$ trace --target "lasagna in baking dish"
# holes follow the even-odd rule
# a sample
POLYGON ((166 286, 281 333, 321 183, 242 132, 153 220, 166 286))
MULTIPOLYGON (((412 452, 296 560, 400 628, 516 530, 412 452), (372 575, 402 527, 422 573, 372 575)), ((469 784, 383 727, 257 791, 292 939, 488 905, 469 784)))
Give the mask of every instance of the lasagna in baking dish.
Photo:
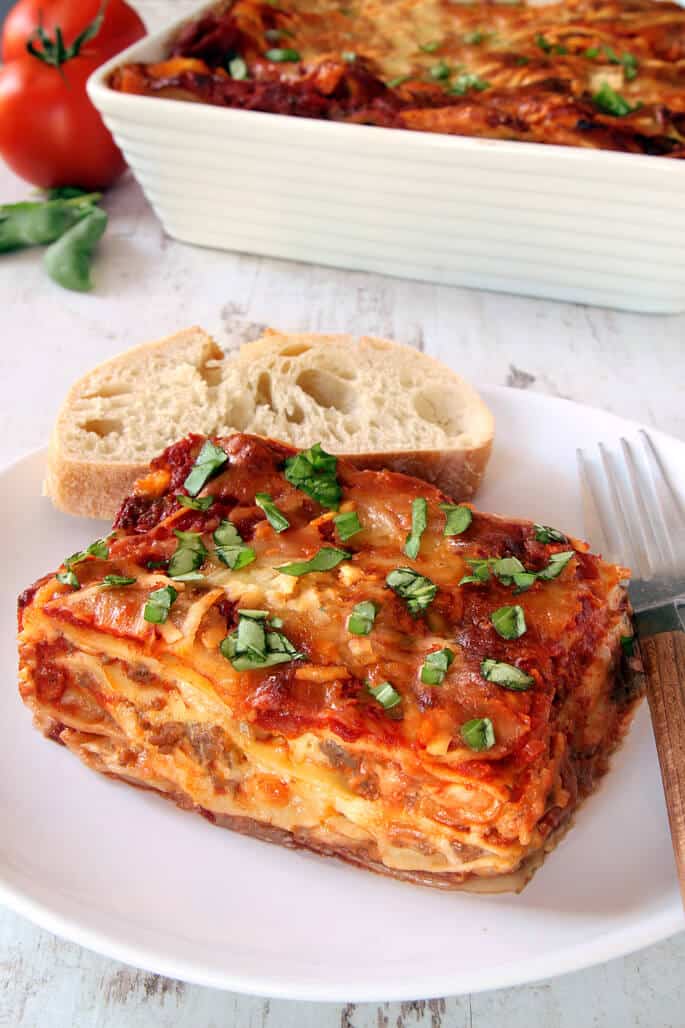
POLYGON ((628 726, 638 695, 625 664, 631 633, 624 569, 606 563, 552 527, 485 514, 449 499, 427 483, 394 472, 359 470, 315 446, 300 453, 280 443, 240 434, 224 438, 188 437, 166 450, 122 506, 110 536, 96 540, 27 590, 19 600, 20 692, 41 730, 96 770, 160 793, 218 824, 289 846, 303 847, 413 882, 445 888, 475 887, 494 891, 523 885, 607 768, 608 758, 628 726))
POLYGON ((679 157, 685 156, 685 10, 677 4, 650 0, 572 0, 546 5, 424 0, 232 0, 188 23, 173 42, 167 59, 155 63, 127 65, 113 72, 111 86, 121 91, 273 113, 441 133, 578 146, 679 157))

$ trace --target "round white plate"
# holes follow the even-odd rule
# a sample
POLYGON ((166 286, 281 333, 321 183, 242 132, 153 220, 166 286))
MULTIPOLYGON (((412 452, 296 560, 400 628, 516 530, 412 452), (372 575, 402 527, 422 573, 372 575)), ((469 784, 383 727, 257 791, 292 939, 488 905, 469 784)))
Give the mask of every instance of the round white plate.
MULTIPOLYGON (((598 792, 580 811, 575 826, 521 895, 481 896, 433 891, 393 881, 306 853, 295 853, 217 828, 161 799, 96 775, 36 732, 16 692, 15 595, 66 556, 101 534, 102 524, 60 516, 40 494, 44 455, 34 453, 0 475, 3 596, 0 617, 3 692, 0 697, 0 899, 48 929, 109 956, 163 974, 211 986, 264 995, 312 1000, 361 1001, 419 998, 495 988, 549 976, 615 957, 670 935, 683 925, 657 761, 646 706, 641 709, 631 734, 598 792)), ((530 517, 583 536, 574 447, 634 434, 638 426, 600 411, 528 393, 492 387, 482 391, 498 419, 496 447, 479 503, 482 509, 530 517)), ((675 481, 685 492, 685 443, 652 432, 675 481)))

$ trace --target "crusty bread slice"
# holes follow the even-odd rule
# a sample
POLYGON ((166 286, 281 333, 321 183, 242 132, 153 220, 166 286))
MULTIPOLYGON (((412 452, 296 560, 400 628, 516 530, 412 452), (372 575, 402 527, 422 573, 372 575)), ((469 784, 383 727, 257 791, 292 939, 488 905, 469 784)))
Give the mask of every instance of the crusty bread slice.
POLYGON ((190 432, 225 435, 239 430, 283 440, 303 449, 318 441, 329 452, 347 455, 360 467, 387 467, 429 480, 455 499, 467 499, 475 493, 486 466, 493 439, 493 416, 472 387, 444 365, 412 348, 381 339, 343 335, 285 334, 268 329, 260 339, 244 345, 237 356, 225 356, 212 339, 196 327, 157 342, 136 347, 97 368, 73 385, 60 412, 51 442, 45 490, 59 509, 81 515, 111 518, 138 476, 145 472, 149 460, 172 442, 190 432))

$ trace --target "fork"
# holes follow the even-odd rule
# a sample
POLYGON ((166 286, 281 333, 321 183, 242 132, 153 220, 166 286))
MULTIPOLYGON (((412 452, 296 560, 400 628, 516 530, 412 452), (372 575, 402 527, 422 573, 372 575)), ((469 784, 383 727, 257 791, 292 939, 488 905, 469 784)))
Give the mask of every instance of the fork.
POLYGON ((653 724, 682 899, 685 906, 685 506, 673 486, 659 452, 647 431, 640 430, 638 447, 625 438, 620 439, 620 454, 599 442, 599 475, 595 464, 579 449, 577 455, 587 534, 606 559, 631 567, 635 572, 628 591, 634 611, 634 623, 647 681, 647 695, 653 724))

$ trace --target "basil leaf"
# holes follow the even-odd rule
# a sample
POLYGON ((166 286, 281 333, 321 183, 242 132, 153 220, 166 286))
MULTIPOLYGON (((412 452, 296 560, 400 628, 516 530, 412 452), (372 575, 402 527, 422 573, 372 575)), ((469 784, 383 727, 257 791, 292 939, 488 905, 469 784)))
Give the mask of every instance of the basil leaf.
POLYGON ((279 566, 275 569, 281 573, 297 577, 314 572, 323 572, 331 570, 344 560, 352 558, 351 552, 333 547, 322 547, 312 559, 306 561, 294 562, 279 566))
POLYGON ((492 572, 495 576, 503 585, 508 586, 512 584, 514 580, 514 576, 526 573, 526 569, 518 558, 512 557, 497 559, 492 564, 492 572))
POLYGON ((637 76, 638 66, 637 58, 632 54, 625 52, 619 57, 611 47, 605 45, 603 48, 607 59, 610 63, 623 66, 625 81, 631 81, 637 76))
POLYGON ((406 539, 403 552, 411 559, 416 559, 418 556, 422 536, 427 526, 427 500, 421 496, 412 500, 412 525, 411 530, 406 539))
POLYGON ((50 196, 48 200, 43 202, 23 202, 14 204, 0 205, 0 253, 31 246, 44 245, 54 242, 90 213, 100 198, 100 193, 80 194, 73 196, 50 196))
POLYGON ((438 64, 429 69, 429 73, 430 77, 436 80, 444 80, 449 78, 451 72, 449 66, 444 61, 440 61, 438 64))
POLYGON ((404 600, 411 615, 416 617, 431 604, 437 592, 437 586, 429 579, 410 568, 398 568, 387 574, 386 583, 400 598, 404 600))
POLYGON ((570 560, 575 554, 574 550, 554 553, 550 557, 548 565, 543 569, 537 573, 537 579, 550 580, 559 576, 570 560))
POLYGON ((268 625, 267 612, 256 610, 239 610, 239 627, 222 641, 219 648, 223 656, 230 661, 236 670, 241 671, 260 669, 295 660, 304 659, 304 654, 300 653, 282 632, 272 630, 277 620, 280 626, 280 619, 273 619, 271 630, 268 625))
POLYGON ((464 95, 470 88, 480 92, 490 88, 490 83, 474 73, 461 73, 454 81, 449 90, 450 93, 458 95, 464 95))
POLYGON ((337 468, 337 458, 325 452, 317 442, 309 449, 285 460, 285 476, 287 481, 310 496, 324 507, 337 510, 342 492, 336 476, 337 468))
POLYGON ((377 614, 377 605, 371 601, 362 601, 354 606, 347 620, 347 630, 352 634, 360 636, 368 635, 371 631, 377 614))
POLYGON ((534 41, 537 46, 546 53, 551 52, 552 48, 552 44, 541 34, 537 34, 534 41))
POLYGON ((197 571, 191 571, 189 572, 180 574, 173 576, 175 582, 188 582, 201 581, 204 579, 204 575, 197 571))
POLYGON ((91 555, 99 559, 107 559, 109 556, 109 549, 108 542, 112 535, 96 540, 88 546, 85 550, 76 552, 64 560, 64 564, 69 568, 85 560, 91 555))
POLYGON ((490 558, 480 559, 466 559, 466 563, 472 570, 472 574, 462 577, 458 584, 460 586, 470 583, 479 584, 484 584, 490 579, 490 567, 492 562, 490 558))
POLYGON ((419 44, 419 49, 426 53, 432 53, 436 51, 441 45, 442 41, 436 40, 423 44, 419 44))
POLYGON ((513 691, 526 691, 534 682, 534 678, 513 665, 488 658, 481 662, 481 673, 486 680, 513 691))
POLYGON ((367 686, 369 692, 385 710, 389 710, 395 707, 401 703, 401 696, 389 682, 385 681, 375 687, 367 686))
POLYGON ((409 75, 402 75, 404 76, 399 76, 388 81, 386 84, 389 89, 394 89, 398 87, 408 81, 412 77, 409 75))
POLYGON ((90 273, 91 263, 95 247, 105 231, 108 221, 108 214, 99 207, 92 206, 86 215, 49 246, 44 254, 43 265, 49 276, 62 287, 70 290, 83 292, 91 290, 93 286, 90 273))
POLYGON ((470 45, 478 45, 485 41, 492 34, 479 29, 467 33, 462 37, 465 44, 470 45))
POLYGON ((159 624, 164 623, 167 619, 172 605, 178 597, 178 591, 171 586, 165 586, 150 593, 144 608, 144 619, 150 623, 159 624))
POLYGON ((66 570, 68 571, 57 573, 55 577, 60 584, 68 585, 75 589, 80 589, 80 583, 75 573, 70 569, 66 570))
POLYGON ((628 657, 633 657, 635 638, 633 635, 627 636, 620 636, 620 643, 623 653, 628 657))
POLYGON ((442 684, 448 670, 454 659, 454 652, 447 647, 428 654, 422 666, 420 679, 423 683, 431 685, 438 685, 442 684))
POLYGON ((265 514, 268 522, 277 533, 284 531, 290 527, 290 523, 276 505, 269 494, 265 493, 257 493, 255 496, 255 503, 265 514))
POLYGON ((215 476, 228 461, 228 455, 220 448, 216 446, 208 438, 203 445, 195 460, 194 465, 183 483, 184 487, 190 496, 195 497, 201 490, 208 480, 215 476))
POLYGON ((107 574, 99 585, 104 588, 115 588, 127 586, 135 583, 137 578, 112 574, 107 574))
POLYGON ((175 529, 174 533, 179 541, 176 550, 169 561, 167 573, 172 578, 180 578, 196 571, 201 567, 208 554, 202 540, 201 533, 187 532, 175 529))
POLYGON ((243 58, 238 56, 230 60, 228 64, 228 70, 233 80, 244 80, 248 78, 248 72, 247 65, 243 58))
POLYGON ((343 51, 341 54, 342 59, 347 63, 354 63, 357 56, 355 52, 349 51, 343 51))
POLYGON ((266 59, 276 63, 293 62, 299 62, 301 59, 299 52, 295 49, 281 48, 274 48, 266 51, 265 55, 266 59))
POLYGON ((493 723, 490 718, 476 718, 468 721, 463 724, 460 729, 461 738, 470 749, 476 751, 483 751, 492 748, 496 742, 493 723))
POLYGON ((585 55, 588 59, 592 59, 596 58, 599 54, 599 48, 595 46, 594 47, 590 47, 585 50, 585 55))
POLYGON ((216 554, 219 559, 232 570, 238 570, 252 563, 256 558, 255 550, 245 544, 234 524, 228 520, 222 520, 213 534, 213 539, 216 545, 216 554))
POLYGON ((606 114, 618 117, 623 117, 637 110, 638 105, 634 106, 610 86, 608 82, 602 82, 598 91, 594 93, 592 97, 593 101, 599 110, 606 114))
POLYGON ((462 504, 457 505, 446 503, 442 503, 438 506, 446 515, 446 521, 443 533, 446 536, 452 536, 461 534, 471 525, 473 518, 472 512, 470 508, 462 504))
POLYGON ((494 611, 490 617, 491 622, 497 633, 504 639, 516 639, 523 635, 526 631, 526 625, 524 611, 520 605, 512 605, 510 606, 503 606, 494 611))
POLYGON ((195 498, 181 494, 177 494, 176 499, 179 504, 184 507, 195 510, 206 511, 211 507, 214 502, 214 497, 210 495, 195 498))
POLYGON ((341 541, 344 542, 363 529, 356 511, 350 511, 336 515, 333 519, 336 530, 341 541))
POLYGON ((535 523, 533 527, 536 540, 542 543, 565 543, 569 541, 566 536, 558 530, 549 526, 535 523))
POLYGON ((526 591, 537 581, 537 575, 533 572, 525 572, 513 575, 513 583, 518 587, 512 591, 515 596, 516 595, 526 591))

